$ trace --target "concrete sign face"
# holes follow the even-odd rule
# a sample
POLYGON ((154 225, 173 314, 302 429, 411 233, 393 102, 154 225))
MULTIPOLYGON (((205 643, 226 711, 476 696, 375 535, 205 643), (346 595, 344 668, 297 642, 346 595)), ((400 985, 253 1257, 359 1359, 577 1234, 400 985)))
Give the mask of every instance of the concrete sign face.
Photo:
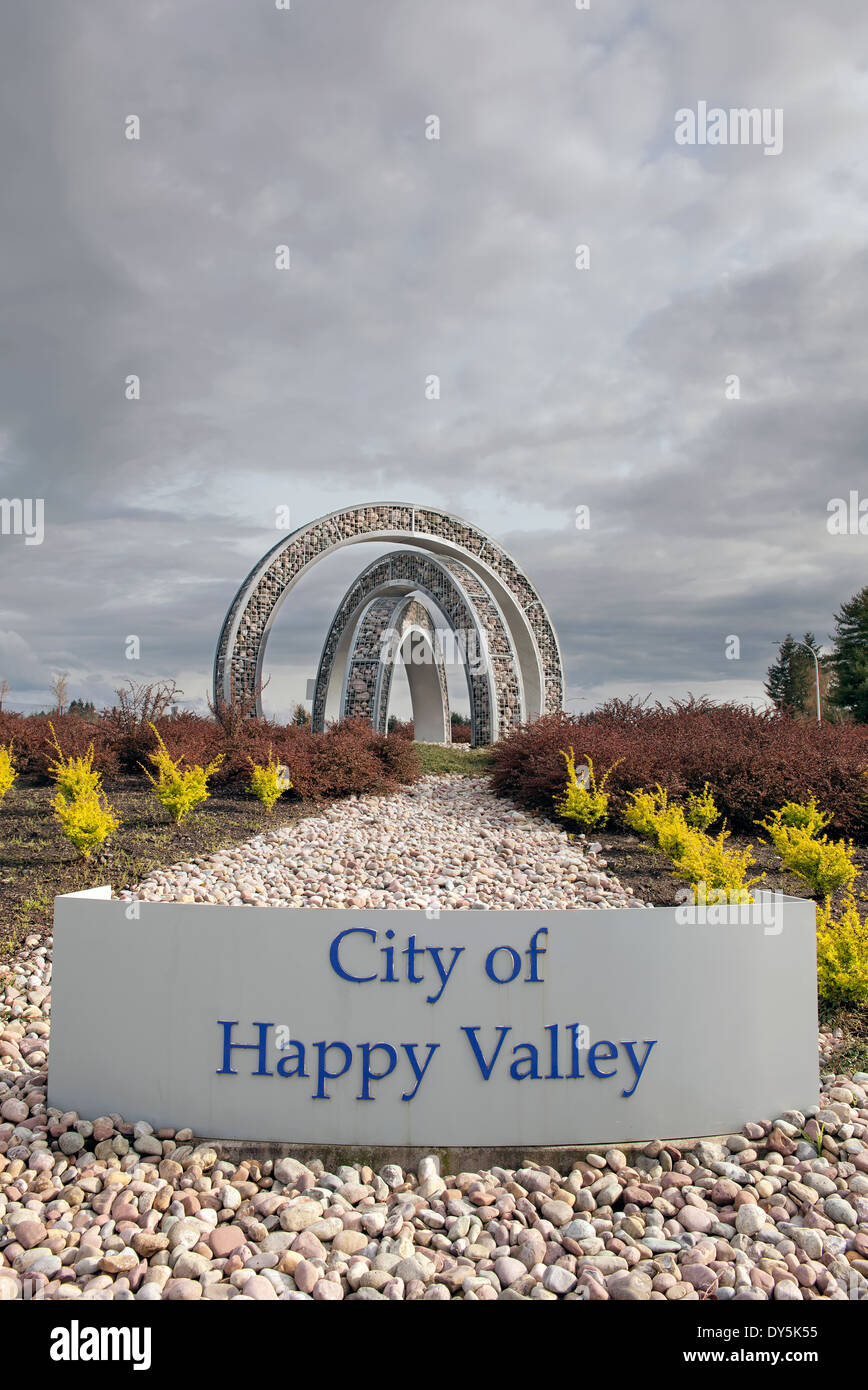
POLYGON ((684 922, 684 908, 606 911, 451 911, 432 919, 420 911, 279 909, 112 901, 106 889, 56 898, 49 1104, 93 1117, 114 1112, 158 1126, 189 1126, 204 1137, 370 1145, 549 1145, 732 1132, 749 1120, 816 1103, 818 1083, 814 904, 785 898, 771 919, 754 907, 721 911, 725 921, 684 922))

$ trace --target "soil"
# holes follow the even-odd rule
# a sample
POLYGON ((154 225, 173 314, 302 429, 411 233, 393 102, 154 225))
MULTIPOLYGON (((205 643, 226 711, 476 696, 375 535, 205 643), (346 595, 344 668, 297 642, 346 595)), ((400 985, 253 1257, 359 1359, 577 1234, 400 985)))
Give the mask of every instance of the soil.
POLYGON ((122 826, 115 836, 85 862, 61 834, 51 809, 52 786, 19 777, 12 792, 0 802, 0 958, 13 954, 25 935, 51 933, 54 895, 109 884, 116 890, 134 885, 152 869, 205 855, 300 818, 322 808, 319 804, 292 796, 279 800, 269 816, 258 801, 240 792, 216 790, 178 826, 174 824, 139 777, 116 778, 104 783, 108 799, 122 826))
MULTIPOLYGON (((632 832, 603 830, 595 838, 603 847, 601 854, 612 873, 626 885, 633 887, 635 896, 656 906, 674 905, 678 891, 687 885, 672 872, 671 861, 659 851, 648 846, 632 832)), ((763 876, 756 888, 800 897, 810 896, 806 882, 783 868, 775 850, 753 838, 733 834, 726 842, 728 848, 743 850, 750 844, 755 865, 750 871, 749 877, 763 876)), ((868 846, 855 846, 852 858, 860 866, 860 872, 851 889, 857 898, 868 892, 868 846)), ((833 905, 840 908, 846 895, 842 890, 832 896, 833 905)), ((588 835, 586 839, 593 843, 594 836, 588 835)))

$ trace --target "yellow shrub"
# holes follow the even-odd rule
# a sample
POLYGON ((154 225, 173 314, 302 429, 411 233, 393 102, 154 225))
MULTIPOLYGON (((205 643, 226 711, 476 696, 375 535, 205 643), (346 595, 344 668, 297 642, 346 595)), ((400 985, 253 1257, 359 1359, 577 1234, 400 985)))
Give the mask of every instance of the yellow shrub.
POLYGON ((858 1007, 868 1002, 868 918, 861 920, 855 898, 849 893, 841 918, 836 921, 831 917, 831 905, 828 900, 817 912, 817 961, 819 994, 824 1003, 836 1007, 858 1007))
MULTIPOLYGON (((639 835, 652 840, 656 843, 659 814, 658 796, 641 789, 631 793, 632 803, 627 806, 623 813, 624 822, 639 835)), ((658 786, 658 792, 665 798, 666 794, 658 786)))
POLYGON ((686 821, 689 826, 700 831, 708 831, 711 826, 720 817, 720 812, 716 805, 712 794, 709 790, 709 785, 706 781, 700 796, 692 792, 688 792, 685 814, 686 821))
POLYGON ((175 823, 180 823, 193 808, 209 797, 207 786, 208 779, 223 761, 222 753, 204 768, 196 764, 182 770, 183 757, 173 761, 155 725, 150 725, 158 741, 158 750, 149 756, 159 775, 155 779, 146 768, 142 768, 154 788, 154 796, 168 811, 175 823))
POLYGON ((0 801, 11 788, 17 776, 12 758, 13 746, 11 742, 8 748, 0 744, 0 801))
POLYGON ((743 850, 727 849, 725 845, 729 832, 723 831, 715 839, 698 830, 689 830, 686 844, 681 854, 673 859, 673 867, 677 873, 691 883, 696 903, 705 900, 710 892, 724 889, 731 904, 753 902, 749 889, 761 880, 762 875, 747 879, 748 870, 755 865, 750 844, 743 850))
POLYGON ((693 836, 697 833, 690 828, 680 807, 667 805, 658 817, 656 841, 659 849, 673 861, 680 858, 686 851, 693 836))
POLYGON ((678 856, 686 845, 691 832, 681 808, 669 803, 667 791, 658 784, 653 794, 642 790, 632 793, 633 804, 627 807, 624 813, 624 821, 639 834, 648 839, 670 858, 678 856))
POLYGON ((852 859, 853 841, 829 841, 827 836, 814 836, 807 830, 796 827, 779 827, 773 835, 775 846, 784 864, 810 886, 813 896, 824 898, 841 888, 849 887, 859 871, 852 859))
POLYGON ((606 783, 611 773, 622 759, 618 760, 606 771, 598 787, 591 758, 585 755, 589 772, 587 785, 579 782, 576 771, 574 750, 571 746, 569 754, 561 749, 561 755, 566 759, 568 780, 563 793, 554 799, 556 813, 564 819, 577 821, 584 829, 605 826, 608 816, 609 797, 605 790, 606 783))
POLYGON ((55 750, 56 757, 50 765, 50 773, 60 794, 67 800, 99 792, 101 783, 101 772, 93 767, 94 749, 92 743, 84 757, 76 756, 65 757, 59 744, 53 724, 49 722, 52 738, 49 742, 55 750))
POLYGON ((833 817, 819 809, 813 794, 807 803, 787 802, 766 820, 759 823, 769 834, 773 844, 779 849, 778 840, 786 844, 788 831, 792 829, 801 830, 812 836, 818 836, 830 822, 833 817))
POLYGON ((59 790, 52 801, 53 811, 63 834, 85 858, 89 859, 92 850, 117 830, 120 824, 102 792, 91 789, 68 799, 59 790))
POLYGON ((727 849, 725 843, 730 833, 724 830, 714 839, 689 819, 711 824, 720 814, 705 783, 701 797, 689 793, 686 813, 681 807, 669 803, 667 791, 658 784, 653 794, 642 790, 632 793, 632 804, 624 811, 624 820, 633 829, 650 840, 672 861, 675 872, 691 883, 696 903, 706 901, 709 893, 723 890, 732 904, 753 902, 749 890, 763 876, 747 879, 748 870, 755 865, 750 844, 743 850, 727 849))
POLYGON ((252 769, 248 784, 248 791, 262 802, 269 814, 277 800, 284 792, 292 787, 285 768, 274 760, 272 752, 270 749, 268 765, 259 765, 250 760, 252 769))

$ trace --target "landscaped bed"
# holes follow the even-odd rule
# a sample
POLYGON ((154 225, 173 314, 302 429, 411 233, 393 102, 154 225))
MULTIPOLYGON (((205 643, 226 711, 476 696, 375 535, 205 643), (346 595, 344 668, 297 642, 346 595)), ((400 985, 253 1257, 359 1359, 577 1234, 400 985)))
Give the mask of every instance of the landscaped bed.
MULTIPOLYGON (((0 1000, 0 1215, 9 1230, 0 1240, 0 1298, 340 1300, 528 1298, 686 1300, 862 1298, 868 1288, 868 1078, 857 1062, 828 1064, 820 1103, 802 1113, 756 1117, 721 1143, 662 1142, 586 1153, 569 1168, 515 1161, 471 1172, 451 1172, 433 1156, 419 1163, 325 1163, 315 1153, 264 1160, 196 1145, 189 1130, 154 1130, 133 1116, 83 1116, 46 1109, 45 1088, 49 1040, 51 939, 29 930, 6 964, 0 1000)), ((378 808, 366 798, 333 806, 279 801, 271 819, 238 792, 217 792, 180 827, 171 827, 141 784, 110 782, 112 798, 128 824, 85 869, 53 833, 45 785, 20 784, 3 809, 5 826, 19 825, 22 844, 6 844, 7 865, 22 878, 39 873, 44 896, 109 881, 117 887, 149 876, 170 896, 196 896, 187 868, 174 877, 164 865, 211 858, 217 845, 297 820, 300 845, 318 817, 359 837, 359 871, 346 864, 346 890, 371 880, 367 893, 398 896, 400 865, 390 864, 387 882, 374 882, 374 860, 389 823, 395 836, 413 837, 413 814, 399 814, 406 791, 378 808)), ((408 866, 414 884, 433 871, 435 894, 460 898, 470 887, 508 908, 511 875, 531 901, 550 890, 554 879, 544 863, 560 863, 564 905, 617 906, 631 882, 639 900, 670 903, 681 882, 631 834, 604 829, 586 841, 566 839, 547 814, 525 821, 504 802, 493 802, 494 823, 485 856, 468 849, 467 824, 452 847, 453 874, 438 874, 430 831, 416 826, 421 864, 408 866), (462 877, 478 866, 483 874, 475 886, 462 877)), ((470 824, 490 796, 453 778, 459 809, 469 797, 470 824)), ((230 876, 247 866, 237 842, 217 859, 230 876)), ((18 909, 18 927, 48 921, 46 907, 18 909)), ((429 815, 434 804, 422 785, 409 804, 429 815)), ((786 875, 774 876, 770 886, 800 890, 786 875)))
POLYGON ((155 869, 177 861, 205 855, 247 839, 266 828, 288 824, 312 812, 319 803, 306 799, 280 800, 267 818, 258 802, 236 789, 215 790, 200 809, 176 826, 157 803, 142 777, 125 776, 114 779, 107 788, 111 802, 122 822, 120 831, 85 863, 63 837, 51 810, 49 790, 33 777, 17 781, 14 794, 0 802, 0 969, 27 934, 51 934, 54 896, 103 884, 136 882, 155 869))
MULTIPOLYGON (((190 714, 156 717, 154 730, 142 716, 125 718, 117 711, 93 720, 70 715, 53 722, 63 753, 81 756, 93 742, 95 764, 121 827, 85 862, 63 838, 51 808, 51 726, 47 718, 0 714, 0 741, 12 746, 19 777, 0 804, 0 952, 11 953, 26 934, 50 931, 54 895, 108 882, 127 887, 178 863, 198 860, 319 811, 344 795, 401 788, 423 774, 482 776, 513 803, 550 822, 566 774, 563 752, 574 746, 578 760, 591 755, 599 776, 610 766, 611 813, 603 829, 588 831, 587 842, 601 841, 609 869, 639 901, 668 906, 686 886, 667 858, 623 824, 631 791, 660 781, 674 799, 707 784, 732 833, 727 845, 751 851, 764 888, 805 896, 806 884, 786 870, 757 822, 788 799, 814 793, 832 814, 831 833, 854 837, 853 860, 860 873, 851 888, 859 900, 868 887, 868 782, 868 730, 862 725, 817 726, 809 722, 691 701, 665 709, 617 702, 585 716, 552 715, 518 731, 493 750, 413 744, 404 725, 386 740, 357 724, 336 726, 318 737, 303 727, 252 719, 227 723, 190 714), (155 800, 142 768, 155 748, 158 729, 174 756, 201 763, 223 756, 211 780, 209 799, 176 825, 155 800), (246 788, 252 761, 265 762, 273 755, 287 764, 294 785, 268 815, 246 788)), ((866 1008, 820 1006, 834 1061, 841 1066, 868 1067, 866 1008)), ((839 890, 829 895, 833 914, 841 913, 846 894, 839 890)))
POLYGON ((217 720, 188 715, 121 720, 116 712, 97 718, 0 715, 0 747, 10 748, 17 778, 0 801, 0 958, 11 953, 24 934, 50 932, 54 895, 107 883, 133 883, 158 867, 210 853, 245 840, 263 830, 296 820, 330 801, 361 792, 388 792, 421 776, 421 765, 412 743, 395 736, 381 737, 358 721, 333 726, 324 735, 313 735, 308 728, 252 719, 223 728, 217 720), (85 859, 64 837, 52 807, 57 759, 87 759, 91 749, 100 792, 120 826, 85 859), (208 797, 177 824, 157 799, 146 775, 160 737, 181 767, 221 760, 208 781, 208 797), (270 813, 249 791, 251 768, 277 759, 290 768, 291 788, 278 798, 270 813))

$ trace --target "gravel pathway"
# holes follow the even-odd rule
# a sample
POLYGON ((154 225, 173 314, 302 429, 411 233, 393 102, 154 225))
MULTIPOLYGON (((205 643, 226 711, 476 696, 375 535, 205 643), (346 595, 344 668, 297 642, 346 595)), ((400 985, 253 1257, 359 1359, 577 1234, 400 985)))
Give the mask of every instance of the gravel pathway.
MULTIPOLYGON (((0 971, 0 1300, 403 1300, 581 1299, 586 1300, 865 1300, 868 1295, 868 1076, 824 1075, 819 1106, 753 1122, 721 1141, 665 1142, 588 1154, 567 1172, 537 1165, 445 1174, 433 1154, 410 1173, 393 1163, 326 1170, 319 1160, 223 1161, 188 1130, 160 1130, 113 1115, 88 1119, 46 1108, 52 942, 31 936, 17 958, 0 971)), ((366 797, 197 865, 179 866, 139 887, 145 897, 344 906, 357 900, 425 907, 433 895, 442 907, 616 906, 632 900, 594 855, 549 826, 512 813, 469 778, 428 781, 385 804, 366 797), (331 867, 325 877, 314 868, 324 854, 331 867)))
POLYGON ((198 861, 154 872, 133 890, 121 892, 123 898, 300 907, 483 908, 611 908, 646 905, 606 872, 606 865, 583 839, 570 838, 550 822, 531 818, 492 794, 482 778, 453 775, 425 778, 411 789, 389 797, 365 796, 340 801, 324 813, 304 819, 198 861))

